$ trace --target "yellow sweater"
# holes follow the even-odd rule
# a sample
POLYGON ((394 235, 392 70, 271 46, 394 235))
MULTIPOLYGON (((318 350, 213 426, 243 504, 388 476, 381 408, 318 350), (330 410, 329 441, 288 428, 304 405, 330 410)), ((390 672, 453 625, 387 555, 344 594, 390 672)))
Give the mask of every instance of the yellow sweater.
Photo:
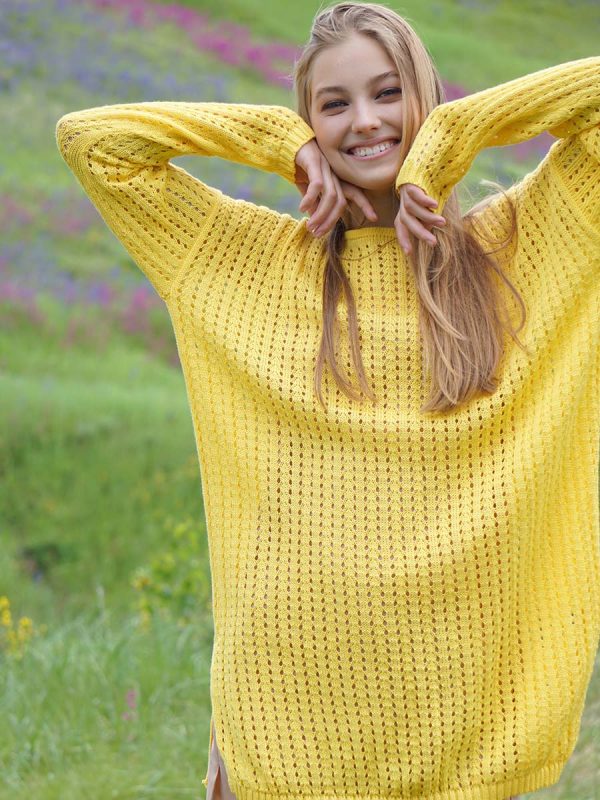
MULTIPOLYGON (((481 148, 518 142, 547 130, 559 138, 538 167, 509 191, 519 205, 519 245, 504 268, 527 304, 528 321, 520 335, 529 356, 508 338, 499 388, 493 396, 479 396, 459 411, 440 415, 419 413, 429 389, 422 384, 417 295, 410 268, 391 227, 347 231, 343 263, 355 292, 365 371, 380 403, 358 405, 341 393, 326 370, 323 383, 326 412, 313 394, 313 371, 320 338, 325 242, 309 235, 302 220, 223 194, 168 161, 182 155, 217 156, 277 173, 293 184, 295 153, 314 133, 291 108, 268 105, 168 102, 109 105, 66 114, 57 122, 57 146, 98 211, 167 304, 176 337, 194 427, 208 528, 215 633, 211 669, 212 720, 233 793, 240 800, 302 799, 498 800, 556 783, 576 744, 600 633, 599 451, 600 353, 600 57, 555 66, 441 106, 430 113, 396 181, 416 183, 443 202, 481 148)), ((340 303, 340 364, 354 376, 346 334, 347 313, 340 303)), ((478 214, 484 229, 498 234, 492 211, 509 220, 501 197, 478 214)))

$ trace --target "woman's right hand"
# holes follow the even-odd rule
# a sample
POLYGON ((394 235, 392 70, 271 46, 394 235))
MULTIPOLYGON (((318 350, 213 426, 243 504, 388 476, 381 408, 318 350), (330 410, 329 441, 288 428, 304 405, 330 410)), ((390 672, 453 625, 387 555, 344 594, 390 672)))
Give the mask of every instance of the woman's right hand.
POLYGON ((300 210, 311 215, 306 227, 316 236, 320 236, 328 232, 343 214, 349 202, 353 203, 372 221, 377 221, 377 215, 362 190, 353 184, 339 179, 330 167, 329 163, 318 146, 315 138, 301 146, 296 155, 296 186, 304 196, 299 206, 300 210))

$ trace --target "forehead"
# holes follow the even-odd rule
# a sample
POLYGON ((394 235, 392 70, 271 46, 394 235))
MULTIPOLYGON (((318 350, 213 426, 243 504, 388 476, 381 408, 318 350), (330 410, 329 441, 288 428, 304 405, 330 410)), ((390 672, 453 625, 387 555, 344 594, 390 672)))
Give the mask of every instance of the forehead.
POLYGON ((395 69, 395 65, 381 45, 368 36, 353 33, 349 39, 340 44, 326 48, 316 57, 313 63, 311 86, 313 97, 320 88, 334 83, 349 87, 354 86, 366 86, 373 76, 389 70, 395 69))

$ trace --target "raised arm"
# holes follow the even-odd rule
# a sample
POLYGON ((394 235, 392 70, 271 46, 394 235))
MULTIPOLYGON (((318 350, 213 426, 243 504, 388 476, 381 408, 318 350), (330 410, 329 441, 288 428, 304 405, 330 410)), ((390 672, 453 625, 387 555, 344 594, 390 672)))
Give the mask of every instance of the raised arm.
MULTIPOLYGON (((592 217, 600 202, 600 185, 597 174, 599 153, 598 144, 598 127, 600 123, 600 57, 590 57, 547 68, 434 108, 421 127, 396 179, 396 189, 405 183, 416 184, 439 202, 436 212, 440 212, 454 186, 467 172, 477 154, 486 147, 518 143, 546 131, 559 138, 578 136, 577 154, 569 154, 569 158, 580 158, 579 173, 575 178, 590 184, 592 195, 582 192, 582 202, 591 203, 585 210, 592 217)), ((554 155, 558 168, 566 167, 567 153, 565 148, 554 155)))
POLYGON ((103 218, 163 299, 168 299, 173 279, 183 265, 193 243, 222 205, 225 197, 221 191, 205 184, 181 168, 169 163, 169 158, 186 155, 214 156, 279 174, 293 184, 295 176, 295 156, 299 148, 314 136, 314 132, 293 110, 283 106, 241 104, 152 101, 134 104, 107 105, 68 113, 59 119, 56 126, 56 141, 62 156, 103 218))

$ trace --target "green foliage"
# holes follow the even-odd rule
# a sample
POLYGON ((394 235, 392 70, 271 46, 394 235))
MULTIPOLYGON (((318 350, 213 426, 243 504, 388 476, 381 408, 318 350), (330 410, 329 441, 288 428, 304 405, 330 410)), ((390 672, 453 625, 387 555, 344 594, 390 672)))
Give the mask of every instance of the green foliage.
POLYGON ((8 657, 20 660, 24 657, 25 652, 33 638, 46 632, 46 626, 37 627, 29 617, 20 617, 18 621, 13 620, 9 599, 5 596, 0 596, 0 655, 4 654, 8 657))
POLYGON ((210 577, 202 545, 206 540, 205 524, 195 523, 189 517, 178 523, 169 518, 165 527, 165 547, 148 564, 137 569, 130 583, 137 592, 136 607, 142 625, 146 627, 157 617, 173 619, 181 626, 190 623, 201 612, 212 612, 210 577))

